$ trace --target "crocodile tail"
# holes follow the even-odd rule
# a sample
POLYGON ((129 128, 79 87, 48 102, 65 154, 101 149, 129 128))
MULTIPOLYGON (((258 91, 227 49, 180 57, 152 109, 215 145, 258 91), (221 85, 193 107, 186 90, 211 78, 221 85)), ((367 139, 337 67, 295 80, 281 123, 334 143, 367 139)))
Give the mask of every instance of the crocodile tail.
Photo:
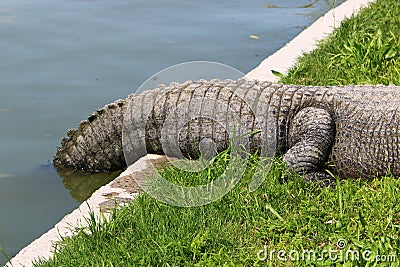
POLYGON ((58 149, 53 161, 56 169, 76 169, 86 171, 107 171, 120 170, 126 168, 126 162, 132 163, 147 153, 165 153, 170 156, 194 158, 209 150, 220 152, 226 149, 233 141, 242 142, 252 151, 258 151, 262 140, 261 133, 266 133, 266 120, 258 121, 258 117, 254 112, 265 116, 266 100, 261 98, 262 90, 265 86, 253 81, 235 80, 188 81, 183 83, 172 83, 168 86, 160 85, 154 89, 135 95, 131 95, 125 100, 119 100, 95 112, 86 120, 82 121, 77 129, 69 131, 58 149), (200 148, 200 144, 206 145, 207 140, 212 140, 215 146, 200 148))
POLYGON ((57 148, 57 152, 53 160, 54 165, 58 169, 74 169, 86 171, 106 171, 119 170, 125 168, 125 161, 123 156, 122 141, 122 129, 123 115, 126 109, 126 100, 118 100, 105 106, 101 109, 96 111, 85 120, 81 121, 78 128, 68 131, 66 137, 61 141, 61 146, 57 148))

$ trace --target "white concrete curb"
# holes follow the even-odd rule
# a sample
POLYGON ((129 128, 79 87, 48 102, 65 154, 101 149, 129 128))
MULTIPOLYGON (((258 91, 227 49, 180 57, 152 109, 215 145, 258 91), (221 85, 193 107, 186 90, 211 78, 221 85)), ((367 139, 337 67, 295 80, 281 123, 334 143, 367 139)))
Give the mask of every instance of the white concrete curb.
MULTIPOLYGON (((125 189, 116 187, 111 185, 118 179, 121 179, 135 172, 139 173, 147 168, 149 159, 157 160, 163 156, 153 155, 149 155, 138 161, 113 181, 94 192, 90 198, 79 206, 76 210, 66 216, 50 230, 21 250, 6 266, 10 267, 25 266, 33 266, 32 262, 39 258, 47 259, 51 257, 54 247, 61 238, 73 235, 73 229, 77 227, 87 225, 85 218, 89 217, 91 210, 97 218, 101 215, 100 206, 114 198, 127 199, 133 199, 138 193, 129 193, 125 189)), ((338 7, 330 11, 318 20, 281 49, 266 59, 256 68, 248 73, 246 77, 253 79, 273 81, 277 81, 277 77, 272 74, 270 70, 276 70, 284 74, 293 65, 297 57, 301 55, 304 51, 310 51, 315 48, 316 42, 324 38, 345 18, 358 11, 363 6, 367 6, 372 0, 349 0, 338 7)))
POLYGON ((280 79, 272 73, 272 69, 286 75, 289 68, 293 66, 296 60, 302 53, 311 51, 316 48, 316 44, 323 39, 333 31, 335 27, 339 26, 341 22, 344 19, 359 11, 363 7, 367 6, 375 0, 348 0, 339 6, 331 10, 315 22, 282 48, 261 62, 261 64, 246 75, 247 78, 252 79, 256 79, 262 81, 267 81, 276 82, 280 79))
POLYGON ((61 238, 72 236, 74 228, 83 226, 87 226, 87 220, 84 218, 89 218, 91 212, 93 212, 96 218, 100 218, 102 214, 107 218, 108 213, 102 213, 100 209, 110 203, 115 199, 119 204, 123 204, 123 200, 133 200, 138 193, 129 192, 123 188, 117 187, 118 179, 122 179, 128 176, 131 180, 131 175, 139 174, 149 166, 148 160, 157 160, 163 158, 163 156, 157 155, 148 155, 140 159, 122 173, 113 181, 94 192, 91 197, 71 213, 67 215, 58 223, 54 227, 24 248, 7 264, 5 266, 9 267, 26 266, 33 266, 32 262, 39 258, 49 259, 54 251, 54 247, 61 238))

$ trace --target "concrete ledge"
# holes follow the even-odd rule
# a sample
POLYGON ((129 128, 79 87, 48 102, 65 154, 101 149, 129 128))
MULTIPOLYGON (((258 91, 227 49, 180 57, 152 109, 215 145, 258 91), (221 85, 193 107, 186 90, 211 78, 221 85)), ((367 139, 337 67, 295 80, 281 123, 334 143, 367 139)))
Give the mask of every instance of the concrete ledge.
POLYGON ((316 44, 333 32, 334 28, 339 26, 344 19, 359 11, 363 7, 365 7, 375 1, 371 0, 348 0, 339 6, 331 10, 315 22, 282 48, 266 59, 262 61, 260 65, 248 73, 246 77, 250 79, 256 79, 262 81, 267 81, 276 82, 280 79, 272 73, 272 70, 279 71, 280 73, 287 74, 288 69, 293 66, 296 60, 302 53, 311 51, 316 48, 316 44))
POLYGON ((134 179, 143 177, 148 174, 148 167, 156 165, 165 165, 166 160, 165 156, 155 155, 147 155, 136 162, 111 182, 95 191, 89 199, 83 203, 71 213, 67 215, 58 223, 54 227, 24 248, 5 266, 11 267, 24 266, 33 266, 32 262, 40 258, 48 259, 52 256, 54 249, 61 238, 73 236, 75 228, 89 225, 85 219, 89 217, 91 212, 95 213, 96 218, 100 218, 101 214, 104 214, 106 218, 111 208, 118 204, 123 204, 132 201, 140 191, 140 189, 134 179))

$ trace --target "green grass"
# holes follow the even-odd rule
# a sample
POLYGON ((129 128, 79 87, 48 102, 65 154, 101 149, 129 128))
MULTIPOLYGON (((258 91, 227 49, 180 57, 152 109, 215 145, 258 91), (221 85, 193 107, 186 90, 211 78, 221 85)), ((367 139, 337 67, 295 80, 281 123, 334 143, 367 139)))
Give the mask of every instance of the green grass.
MULTIPOLYGON (((377 178, 368 181, 354 180, 343 180, 338 182, 335 188, 322 188, 317 185, 303 183, 300 177, 289 173, 278 159, 269 172, 254 172, 259 159, 254 155, 249 163, 245 176, 234 189, 222 198, 206 206, 188 208, 176 207, 164 204, 144 194, 127 206, 113 212, 110 221, 99 222, 99 218, 89 217, 90 226, 85 229, 77 229, 77 236, 64 239, 53 259, 40 262, 35 266, 323 266, 399 266, 400 252, 400 180, 389 177, 377 178), (249 192, 248 183, 252 176, 265 178, 264 183, 254 192, 249 192), (360 253, 359 259, 353 258, 345 253, 360 253), (267 247, 267 259, 261 261, 256 255, 263 256, 267 247), (295 259, 298 252, 300 260, 290 260, 288 253, 295 259), (281 254, 287 261, 278 260, 279 249, 281 254), (301 260, 303 251, 306 259, 310 252, 310 260, 301 260), (370 257, 367 261, 362 254, 370 257), (312 252, 316 252, 314 260, 312 252)), ((400 2, 392 0, 378 1, 357 16, 347 20, 313 52, 303 55, 282 82, 309 85, 361 84, 400 84, 399 66, 400 2)), ((221 153, 210 168, 200 173, 186 173, 174 168, 168 168, 161 173, 172 182, 188 185, 207 183, 222 172, 229 159, 228 153, 221 153)))
POLYGON ((377 0, 377 1, 361 11, 357 15, 345 20, 330 36, 319 44, 318 48, 309 53, 302 55, 295 66, 289 70, 288 75, 281 80, 282 83, 309 85, 334 85, 357 84, 395 84, 400 85, 400 4, 399 0, 377 0))
MULTIPOLYGON (((338 183, 336 189, 322 188, 312 184, 304 184, 300 177, 291 175, 285 170, 281 162, 275 163, 270 172, 254 172, 257 161, 254 156, 250 163, 245 176, 234 189, 224 197, 206 206, 187 208, 175 207, 161 203, 144 194, 128 206, 113 212, 111 220, 101 223, 94 217, 90 218, 90 227, 78 231, 77 237, 65 239, 54 259, 36 266, 263 266, 303 266, 306 261, 280 261, 276 252, 271 259, 259 260, 257 255, 268 243, 268 251, 294 250, 301 254, 305 250, 309 251, 314 250, 317 258, 323 255, 322 259, 310 262, 330 264, 343 262, 337 254, 338 260, 330 259, 328 254, 324 255, 321 251, 338 250, 337 241, 344 239, 347 245, 343 250, 371 251, 372 255, 396 256, 400 251, 399 231, 400 227, 400 181, 389 177, 367 181, 343 181, 338 183), (265 181, 260 188, 250 194, 247 183, 253 175, 264 175, 265 181)), ((182 176, 196 183, 209 180, 209 170, 190 175, 174 168, 169 168, 162 173, 170 181, 180 182, 182 176)), ((227 158, 223 152, 210 169, 217 176, 221 171, 220 166, 226 164, 227 158)), ((360 255, 360 260, 351 261, 349 266, 359 266, 367 263, 360 255)))

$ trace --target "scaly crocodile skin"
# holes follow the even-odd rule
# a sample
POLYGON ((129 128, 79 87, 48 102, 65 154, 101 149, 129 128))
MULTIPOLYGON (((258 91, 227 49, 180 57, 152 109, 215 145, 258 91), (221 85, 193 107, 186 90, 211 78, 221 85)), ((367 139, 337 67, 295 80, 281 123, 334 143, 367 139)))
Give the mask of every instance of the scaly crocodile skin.
MULTIPOLYGON (((326 161, 333 165, 332 171, 344 178, 382 176, 389 172, 395 176, 400 177, 400 116, 399 112, 400 100, 400 87, 392 86, 369 86, 311 87, 275 84, 240 79, 236 81, 228 80, 219 80, 178 83, 173 83, 168 86, 160 85, 154 90, 144 92, 138 95, 130 95, 124 100, 119 100, 95 112, 86 120, 82 121, 77 129, 69 131, 57 151, 54 161, 56 168, 73 168, 88 171, 105 171, 123 169, 126 165, 122 143, 122 134, 124 115, 128 106, 139 113, 150 114, 142 131, 133 132, 132 136, 137 135, 137 139, 130 138, 131 145, 123 147, 128 150, 137 146, 135 142, 145 142, 147 150, 134 152, 134 157, 128 160, 132 162, 147 152, 162 154, 163 148, 160 140, 166 118, 178 107, 189 109, 195 107, 208 112, 216 108, 210 104, 225 103, 229 111, 225 111, 225 115, 235 113, 240 121, 238 132, 249 135, 247 144, 253 153, 265 144, 263 137, 274 134, 277 142, 276 155, 284 155, 284 160, 290 168, 304 174, 324 172, 326 161), (273 125, 274 133, 268 133, 268 123, 273 125)), ((230 145, 227 127, 207 118, 191 119, 184 127, 179 126, 179 145, 181 153, 186 156, 194 156, 199 154, 198 144, 204 138, 214 139, 216 151, 222 151, 230 145)), ((133 119, 138 115, 127 114, 125 120, 133 119)), ((224 111, 218 111, 222 116, 224 111)))

